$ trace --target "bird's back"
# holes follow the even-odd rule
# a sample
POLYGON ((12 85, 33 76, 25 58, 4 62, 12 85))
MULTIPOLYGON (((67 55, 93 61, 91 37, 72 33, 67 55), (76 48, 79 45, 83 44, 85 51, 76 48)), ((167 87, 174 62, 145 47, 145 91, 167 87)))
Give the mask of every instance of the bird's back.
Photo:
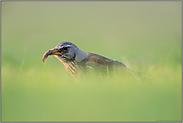
POLYGON ((113 70, 114 67, 117 66, 122 68, 126 68, 126 66, 122 63, 112 59, 110 59, 100 55, 92 53, 88 53, 88 56, 79 64, 83 64, 87 66, 84 66, 91 70, 98 71, 102 71, 104 72, 108 70, 110 71, 113 70))

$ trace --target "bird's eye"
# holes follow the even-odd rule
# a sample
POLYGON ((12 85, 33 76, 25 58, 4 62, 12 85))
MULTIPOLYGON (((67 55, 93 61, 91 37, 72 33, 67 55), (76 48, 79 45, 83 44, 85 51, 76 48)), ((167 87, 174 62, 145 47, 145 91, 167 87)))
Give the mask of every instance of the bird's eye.
POLYGON ((63 50, 67 50, 69 48, 67 47, 63 47, 63 50))

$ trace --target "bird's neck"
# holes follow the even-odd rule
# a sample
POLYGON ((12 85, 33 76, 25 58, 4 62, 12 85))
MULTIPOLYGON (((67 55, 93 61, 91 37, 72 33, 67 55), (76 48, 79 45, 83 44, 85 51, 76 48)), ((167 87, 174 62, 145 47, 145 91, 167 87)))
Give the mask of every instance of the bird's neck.
POLYGON ((80 62, 85 59, 88 54, 89 53, 84 52, 80 50, 79 50, 76 55, 75 61, 78 62, 80 62))

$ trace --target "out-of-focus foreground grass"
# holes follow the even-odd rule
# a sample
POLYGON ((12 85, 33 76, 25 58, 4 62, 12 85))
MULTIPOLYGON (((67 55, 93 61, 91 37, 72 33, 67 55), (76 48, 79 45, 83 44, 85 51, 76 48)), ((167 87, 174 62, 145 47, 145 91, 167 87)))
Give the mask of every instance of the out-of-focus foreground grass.
POLYGON ((1 65, 1 105, 2 121, 97 121, 181 121, 181 89, 182 85, 181 42, 181 2, 6 2, 2 1, 2 10, 1 65), (42 55, 51 48, 55 47, 58 43, 64 41, 70 41, 74 43, 82 50, 99 54, 122 62, 134 69, 147 73, 141 77, 121 77, 122 72, 110 77, 103 77, 99 75, 90 75, 76 82, 66 71, 63 65, 53 56, 49 56, 45 64, 42 61, 42 55))

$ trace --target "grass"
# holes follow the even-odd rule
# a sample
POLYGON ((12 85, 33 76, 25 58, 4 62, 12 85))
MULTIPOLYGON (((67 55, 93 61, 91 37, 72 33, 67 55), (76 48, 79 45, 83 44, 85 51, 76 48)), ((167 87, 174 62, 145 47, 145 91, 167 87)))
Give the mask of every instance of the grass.
POLYGON ((66 73, 53 70, 48 71, 36 70, 30 70, 24 73, 15 73, 9 77, 8 69, 2 69, 2 82, 8 82, 6 83, 2 83, 2 96, 3 94, 2 103, 3 119, 11 119, 9 121, 80 121, 145 121, 168 120, 168 121, 181 119, 181 82, 180 66, 178 70, 174 70, 172 77, 167 78, 167 74, 171 72, 162 73, 166 70, 158 71, 155 68, 151 70, 142 78, 136 79, 132 77, 123 78, 118 75, 110 78, 100 78, 96 76, 86 78, 77 83, 66 73))
POLYGON ((2 10, 1 65, 1 104, 2 122, 30 121, 48 121, 52 122, 61 121, 109 121, 114 122, 121 121, 150 121, 154 122, 159 121, 182 121, 182 94, 182 81, 181 26, 180 2, 8 2, 2 1, 2 10), (85 76, 84 78, 76 81, 67 73, 63 65, 54 56, 49 56, 45 64, 42 61, 42 55, 48 50, 54 47, 60 42, 65 40, 73 42, 84 51, 96 53, 122 62, 134 69, 147 73, 141 77, 137 77, 129 76, 123 77, 121 72, 110 77, 93 74, 85 76))

